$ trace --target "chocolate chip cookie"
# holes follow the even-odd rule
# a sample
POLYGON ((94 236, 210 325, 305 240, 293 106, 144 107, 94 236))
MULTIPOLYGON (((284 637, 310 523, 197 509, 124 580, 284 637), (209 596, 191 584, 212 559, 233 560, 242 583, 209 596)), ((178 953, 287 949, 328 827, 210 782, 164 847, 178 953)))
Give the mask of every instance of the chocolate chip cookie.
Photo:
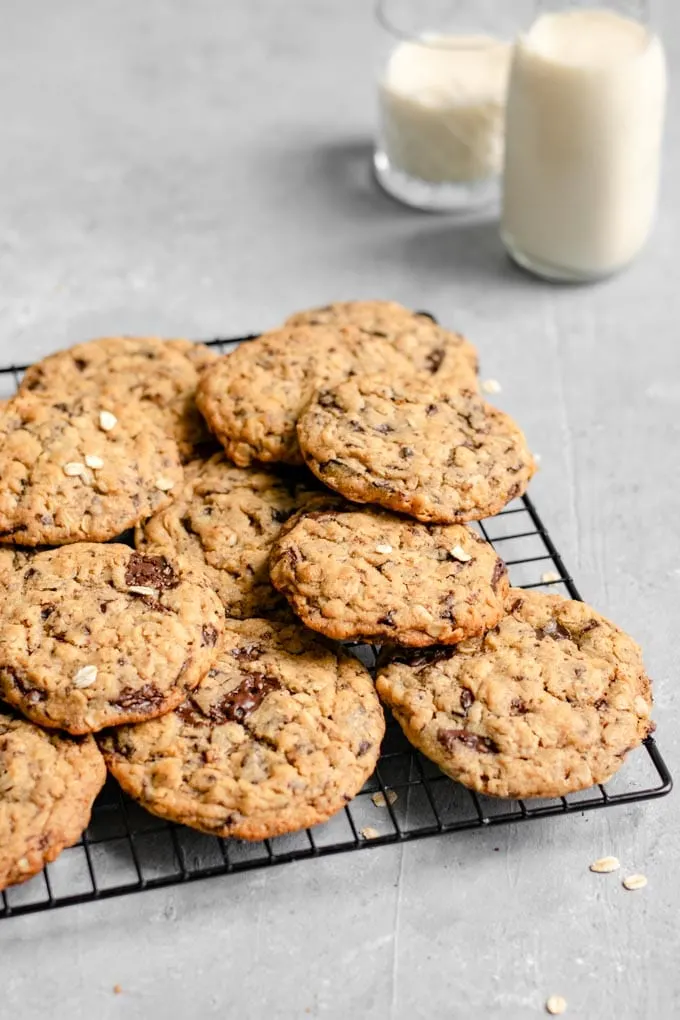
POLYGON ((443 329, 427 314, 414 312, 395 302, 387 301, 351 301, 334 303, 330 305, 296 313, 287 320, 286 326, 319 325, 335 326, 352 325, 374 336, 387 339, 399 353, 405 355, 413 364, 416 371, 432 378, 439 385, 455 386, 477 390, 478 365, 476 349, 460 334, 443 329))
POLYGON ((28 721, 17 717, 8 708, 0 708, 0 889, 26 881, 57 857, 63 849, 76 843, 89 822, 93 801, 107 778, 104 761, 92 737, 76 739, 47 732, 28 721))
POLYGON ((137 528, 135 542, 139 551, 166 554, 171 558, 181 557, 186 568, 194 566, 206 576, 221 599, 229 617, 244 618, 270 615, 286 606, 285 601, 270 584, 267 560, 270 548, 282 525, 296 510, 321 500, 338 500, 331 494, 323 495, 310 474, 299 472, 280 475, 272 471, 234 467, 223 454, 217 454, 210 459, 190 466, 183 491, 173 503, 137 528))
POLYGON ((8 583, 0 605, 0 696, 35 722, 77 734, 93 732, 107 726, 152 718, 175 708, 202 679, 216 658, 224 617, 221 603, 207 583, 185 578, 179 569, 164 557, 143 555, 123 545, 85 543, 37 553, 8 583))
POLYGON ((313 825, 338 812, 361 788, 374 769, 384 731, 384 718, 370 677, 358 661, 332 651, 302 627, 255 620, 227 622, 223 651, 204 682, 171 714, 140 726, 119 728, 98 738, 109 768, 126 792, 153 813, 214 835, 258 840, 313 825))
POLYGON ((649 734, 652 698, 639 647, 629 636, 585 604, 553 595, 511 589, 506 602, 507 615, 493 631, 450 648, 439 647, 416 652, 400 652, 378 671, 377 688, 412 743, 454 779, 479 792, 497 797, 558 797, 608 780, 623 763, 625 755, 649 734))
POLYGON ((354 327, 303 326, 295 328, 284 328, 263 334, 255 340, 242 344, 204 372, 197 389, 197 403, 207 422, 233 462, 246 467, 254 461, 302 464, 295 428, 298 417, 319 388, 343 380, 354 373, 373 369, 390 373, 412 373, 413 368, 408 359, 398 354, 387 340, 371 336, 354 327))
POLYGON ((188 461, 212 445, 212 440, 195 403, 195 392, 199 374, 206 366, 218 359, 218 354, 205 346, 181 339, 164 340, 157 337, 107 337, 79 344, 46 357, 29 368, 22 381, 20 391, 54 399, 78 397, 109 398, 128 406, 131 401, 139 402, 145 412, 146 420, 155 424, 177 442, 182 460, 188 461))
POLYGON ((175 442, 148 418, 139 404, 115 405, 107 398, 67 397, 53 398, 18 395, 0 414, 0 542, 28 545, 58 545, 82 540, 107 541, 169 503, 172 490, 182 482, 182 471, 175 442))
POLYGON ((282 532, 272 548, 270 563, 272 583, 287 597, 294 611, 309 628, 338 640, 389 640, 403 645, 416 646, 458 642, 464 638, 479 635, 497 624, 504 611, 504 599, 508 590, 507 568, 489 544, 463 525, 426 525, 381 511, 320 509, 298 514, 282 532))
POLYGON ((405 382, 385 381, 377 376, 358 376, 331 388, 323 389, 301 415, 297 430, 301 449, 308 467, 327 485, 356 502, 373 502, 428 522, 458 523, 490 516, 524 492, 536 467, 521 430, 511 418, 469 391, 444 391, 415 378, 405 382))

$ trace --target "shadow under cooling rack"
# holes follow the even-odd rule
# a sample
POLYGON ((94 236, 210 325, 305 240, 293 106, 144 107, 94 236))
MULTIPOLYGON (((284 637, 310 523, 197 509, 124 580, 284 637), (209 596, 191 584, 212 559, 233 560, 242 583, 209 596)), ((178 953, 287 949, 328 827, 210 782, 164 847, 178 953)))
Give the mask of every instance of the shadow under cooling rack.
MULTIPOLYGON (((390 717, 377 769, 358 796, 340 813, 317 827, 257 843, 218 839, 153 817, 125 796, 111 778, 95 803, 91 823, 79 844, 63 852, 54 863, 24 885, 12 887, 1 894, 0 917, 8 917, 297 860, 369 848, 442 834, 543 818, 646 800, 667 794, 673 785, 671 776, 653 737, 629 755, 623 767, 609 783, 558 799, 521 801, 492 799, 473 793, 443 775, 438 768, 409 745, 397 724, 390 717)), ((507 562, 512 586, 557 592, 572 598, 581 598, 529 496, 508 505, 500 514, 474 525, 507 562)), ((15 366, 0 370, 0 398, 11 395, 24 368, 15 366)), ((360 645, 355 652, 370 668, 375 662, 375 648, 360 645)), ((238 341, 212 341, 223 350, 238 341)))

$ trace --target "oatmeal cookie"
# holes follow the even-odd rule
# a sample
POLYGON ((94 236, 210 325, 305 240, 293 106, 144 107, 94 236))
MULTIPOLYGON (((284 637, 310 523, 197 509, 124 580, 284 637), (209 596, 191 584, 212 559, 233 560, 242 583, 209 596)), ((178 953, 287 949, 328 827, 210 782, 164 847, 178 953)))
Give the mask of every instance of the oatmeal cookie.
POLYGON ((653 697, 638 645, 620 629, 585 604, 555 595, 511 589, 506 602, 507 615, 492 632, 454 647, 398 652, 378 672, 377 688, 411 742, 452 778, 485 795, 516 798, 557 797, 607 781, 622 764, 627 752, 639 745, 654 727, 649 718, 653 697))
POLYGON ((302 627, 255 619, 227 622, 223 651, 201 687, 170 715, 139 726, 118 728, 98 738, 109 768, 126 792, 151 812, 216 836, 259 840, 320 823, 343 808, 361 788, 374 769, 384 731, 384 718, 370 677, 358 661, 332 651, 302 627))
POLYGON ((444 329, 426 313, 414 312, 395 302, 378 300, 339 302, 326 306, 296 313, 287 320, 286 326, 319 325, 335 326, 350 325, 355 326, 376 337, 387 339, 399 353, 409 358, 415 370, 440 385, 455 386, 476 390, 478 386, 478 362, 476 349, 460 334, 444 329))
POLYGON ((350 500, 373 503, 408 514, 426 522, 458 523, 491 516, 524 491, 536 468, 521 430, 510 417, 468 391, 445 392, 423 381, 387 382, 376 376, 358 376, 335 387, 322 390, 308 406, 298 421, 299 444, 308 467, 326 484, 350 500))
POLYGON ((33 546, 63 544, 83 540, 108 541, 169 503, 171 492, 183 479, 176 443, 151 422, 138 404, 120 408, 103 398, 70 398, 50 399, 18 395, 0 414, 0 542, 33 546))
POLYGON ((421 646, 452 643, 481 634, 497 624, 503 614, 508 585, 507 569, 492 547, 463 525, 427 525, 382 511, 351 509, 351 504, 343 511, 328 508, 299 513, 275 541, 269 560, 273 585, 286 595, 295 613, 312 629, 338 640, 388 640, 402 645, 421 646))
POLYGON ((185 578, 175 565, 162 556, 145 556, 123 545, 82 543, 36 554, 16 573, 0 600, 0 696, 36 723, 78 734, 93 732, 107 726, 149 719, 175 708, 204 677, 217 655, 224 618, 222 605, 207 583, 185 578))
POLYGON ((4 707, 0 709, 0 889, 26 881, 55 859, 63 849, 77 842, 89 822, 93 801, 105 782, 106 774, 104 761, 92 737, 76 739, 43 730, 4 707))
POLYGON ((183 461, 188 461, 210 447, 212 439, 195 403, 195 392, 199 373, 219 358, 218 354, 206 346, 182 339, 165 340, 158 337, 106 337, 79 344, 52 354, 31 366, 26 372, 21 383, 20 392, 44 396, 54 400, 77 397, 106 398, 124 406, 136 401, 146 413, 146 420, 153 423, 176 441, 183 461))

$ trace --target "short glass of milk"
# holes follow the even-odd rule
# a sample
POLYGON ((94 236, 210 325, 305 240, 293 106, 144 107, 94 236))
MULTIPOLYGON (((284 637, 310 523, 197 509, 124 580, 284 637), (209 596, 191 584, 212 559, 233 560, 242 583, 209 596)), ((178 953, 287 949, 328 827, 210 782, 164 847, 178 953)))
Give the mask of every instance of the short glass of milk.
POLYGON ((528 22, 535 0, 377 0, 376 11, 381 47, 378 75, 379 128, 374 157, 375 176, 386 191, 408 205, 427 210, 471 210, 497 201, 503 160, 505 108, 512 40, 528 22))
POLYGON ((508 93, 501 235, 509 254, 524 267, 547 279, 582 282, 599 279, 622 269, 634 259, 650 233, 656 211, 666 91, 666 67, 662 43, 649 25, 649 0, 596 0, 596 4, 563 0, 548 0, 538 4, 539 17, 520 35, 514 48, 508 93))

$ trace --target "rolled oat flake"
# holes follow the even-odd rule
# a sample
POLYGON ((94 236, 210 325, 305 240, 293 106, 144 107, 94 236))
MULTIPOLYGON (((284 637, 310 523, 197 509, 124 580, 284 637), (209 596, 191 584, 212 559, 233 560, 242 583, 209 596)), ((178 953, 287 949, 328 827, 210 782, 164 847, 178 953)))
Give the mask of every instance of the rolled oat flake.
POLYGON ((565 998, 559 995, 551 995, 546 1002, 546 1011, 552 1015, 561 1015, 567 1010, 567 1003, 565 998))
POLYGON ((596 860, 589 866, 591 871, 597 873, 610 873, 620 869, 620 861, 614 856, 606 856, 596 860))
POLYGON ((622 883, 625 888, 630 891, 638 890, 644 888, 647 884, 647 879, 645 875, 641 874, 635 874, 625 877, 622 883))

